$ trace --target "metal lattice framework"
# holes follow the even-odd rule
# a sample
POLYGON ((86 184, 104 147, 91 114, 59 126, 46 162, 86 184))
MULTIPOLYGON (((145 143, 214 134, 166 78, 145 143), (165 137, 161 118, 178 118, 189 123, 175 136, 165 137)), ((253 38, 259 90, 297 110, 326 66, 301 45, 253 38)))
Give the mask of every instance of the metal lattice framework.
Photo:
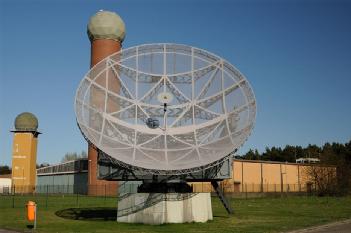
POLYGON ((76 94, 75 107, 78 124, 84 136, 100 150, 122 164, 146 169, 157 174, 162 171, 174 174, 201 169, 224 159, 234 150, 240 147, 248 137, 253 127, 256 114, 256 101, 252 90, 247 80, 237 69, 220 57, 200 49, 184 45, 172 44, 147 44, 126 49, 110 56, 103 60, 91 69, 81 82, 76 94), (160 128, 150 129, 144 122, 149 118, 157 119, 160 123, 160 128), (172 97, 165 110, 164 104, 160 102, 160 95, 165 94, 172 97))

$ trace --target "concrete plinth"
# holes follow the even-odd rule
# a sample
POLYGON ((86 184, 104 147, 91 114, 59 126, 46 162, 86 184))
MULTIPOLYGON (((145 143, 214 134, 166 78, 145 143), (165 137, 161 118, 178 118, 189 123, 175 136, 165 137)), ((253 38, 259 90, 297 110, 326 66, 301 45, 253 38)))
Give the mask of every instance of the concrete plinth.
POLYGON ((174 223, 197 222, 205 222, 213 219, 211 202, 210 193, 193 193, 185 194, 169 193, 165 194, 159 193, 136 193, 127 195, 118 202, 118 213, 117 222, 135 223, 154 224, 174 223))

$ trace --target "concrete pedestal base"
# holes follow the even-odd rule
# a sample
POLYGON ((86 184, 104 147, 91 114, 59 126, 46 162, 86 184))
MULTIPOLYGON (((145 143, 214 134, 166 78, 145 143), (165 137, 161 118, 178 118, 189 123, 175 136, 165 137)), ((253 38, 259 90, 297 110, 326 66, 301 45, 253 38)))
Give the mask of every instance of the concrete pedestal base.
POLYGON ((197 222, 205 222, 213 219, 211 201, 210 193, 169 193, 165 194, 159 193, 134 193, 126 196, 118 202, 118 214, 117 221, 120 222, 134 223, 155 224, 174 223, 197 222))

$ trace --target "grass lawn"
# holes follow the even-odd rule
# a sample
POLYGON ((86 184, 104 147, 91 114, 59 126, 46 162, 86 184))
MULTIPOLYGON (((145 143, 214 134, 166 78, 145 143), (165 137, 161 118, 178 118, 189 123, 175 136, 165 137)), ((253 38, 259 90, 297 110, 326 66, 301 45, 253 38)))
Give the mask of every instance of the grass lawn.
POLYGON ((223 207, 217 198, 212 198, 212 202, 214 219, 206 223, 168 224, 157 226, 118 223, 114 221, 113 215, 115 215, 116 198, 92 197, 76 196, 50 196, 47 200, 45 196, 16 196, 13 202, 12 196, 0 196, 0 228, 11 229, 22 231, 28 231, 28 223, 25 218, 25 203, 29 200, 35 200, 38 204, 38 219, 37 232, 136 232, 140 233, 155 232, 180 232, 184 233, 189 232, 193 233, 200 232, 279 232, 307 227, 314 225, 351 218, 351 197, 344 197, 340 198, 330 197, 288 197, 276 198, 272 197, 247 199, 231 199, 235 212, 233 216, 228 216, 223 207), (84 220, 66 219, 71 217, 72 211, 86 213, 84 220), (103 212, 113 216, 108 217, 99 218, 100 215, 94 216, 88 213, 100 213, 103 212), (67 218, 58 217, 56 214, 65 215, 67 218))

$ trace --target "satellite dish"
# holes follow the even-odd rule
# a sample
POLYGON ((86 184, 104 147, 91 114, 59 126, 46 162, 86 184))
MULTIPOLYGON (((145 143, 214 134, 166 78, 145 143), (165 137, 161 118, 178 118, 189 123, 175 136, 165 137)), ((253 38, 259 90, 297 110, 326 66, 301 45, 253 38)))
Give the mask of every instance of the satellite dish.
POLYGON ((98 149, 126 167, 146 170, 153 174, 181 174, 200 170, 217 164, 227 158, 229 154, 237 149, 245 142, 253 128, 256 114, 256 103, 254 94, 246 78, 233 66, 223 59, 204 50, 184 45, 172 44, 146 44, 122 50, 106 58, 96 65, 89 71, 81 82, 76 93, 75 108, 77 121, 82 133, 88 141, 94 144, 98 149))

